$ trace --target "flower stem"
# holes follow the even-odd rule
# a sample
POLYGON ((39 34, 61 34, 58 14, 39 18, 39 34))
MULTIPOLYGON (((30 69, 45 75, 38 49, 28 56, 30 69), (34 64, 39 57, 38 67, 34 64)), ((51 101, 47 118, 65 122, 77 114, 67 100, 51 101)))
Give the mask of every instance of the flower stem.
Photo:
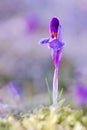
POLYGON ((58 67, 55 67, 53 80, 53 105, 56 106, 57 106, 57 102, 58 94, 58 67))

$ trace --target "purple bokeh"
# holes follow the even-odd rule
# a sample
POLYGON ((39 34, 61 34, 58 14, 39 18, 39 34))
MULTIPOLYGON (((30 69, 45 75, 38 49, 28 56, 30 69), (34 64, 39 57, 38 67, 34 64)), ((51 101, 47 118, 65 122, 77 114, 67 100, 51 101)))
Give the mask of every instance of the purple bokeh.
POLYGON ((39 27, 40 24, 39 21, 38 17, 35 15, 29 15, 25 17, 25 21, 26 27, 27 32, 32 33, 37 31, 39 27))
POLYGON ((20 99, 18 100, 22 100, 23 98, 23 92, 21 88, 19 87, 18 83, 14 82, 9 82, 7 86, 8 86, 8 89, 14 99, 17 97, 20 99))
POLYGON ((75 99, 76 100, 78 105, 81 106, 87 106, 87 86, 81 83, 79 83, 75 85, 73 89, 74 93, 75 99))

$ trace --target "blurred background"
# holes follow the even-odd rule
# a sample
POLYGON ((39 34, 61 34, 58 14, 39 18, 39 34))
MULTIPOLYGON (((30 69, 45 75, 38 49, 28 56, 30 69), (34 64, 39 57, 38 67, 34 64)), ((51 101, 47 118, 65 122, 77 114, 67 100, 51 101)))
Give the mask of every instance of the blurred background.
POLYGON ((3 107, 4 104, 4 109, 8 107, 8 105, 14 108, 22 106, 30 107, 35 106, 39 104, 44 104, 49 103, 49 98, 45 81, 47 77, 50 88, 52 89, 52 82, 54 67, 50 54, 50 50, 46 46, 42 46, 38 44, 39 40, 46 37, 49 37, 49 22, 52 17, 55 16, 59 17, 62 25, 62 35, 65 46, 63 50, 62 60, 61 61, 59 75, 59 90, 64 89, 63 94, 67 101, 68 102, 72 102, 72 106, 86 106, 87 102, 87 1, 85 0, 56 0, 12 0, 6 1, 8 0, 4 0, 0 2, 0 103, 3 107))

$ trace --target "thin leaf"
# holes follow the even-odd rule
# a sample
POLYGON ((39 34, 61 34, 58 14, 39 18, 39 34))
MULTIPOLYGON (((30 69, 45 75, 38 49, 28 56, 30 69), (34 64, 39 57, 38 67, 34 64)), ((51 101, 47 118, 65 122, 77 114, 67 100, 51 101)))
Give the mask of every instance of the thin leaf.
POLYGON ((51 90, 49 86, 47 78, 45 78, 46 86, 47 88, 50 101, 50 105, 52 105, 53 102, 51 90))
POLYGON ((63 91, 63 87, 60 92, 58 97, 58 101, 62 99, 63 91))
POLYGON ((59 106, 62 106, 64 104, 65 100, 66 99, 62 99, 58 102, 59 106))

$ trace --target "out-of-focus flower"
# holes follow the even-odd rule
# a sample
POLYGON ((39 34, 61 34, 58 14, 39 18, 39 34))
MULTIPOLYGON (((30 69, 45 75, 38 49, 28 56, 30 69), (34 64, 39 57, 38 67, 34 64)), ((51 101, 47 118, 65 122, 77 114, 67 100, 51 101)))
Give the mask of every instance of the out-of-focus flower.
POLYGON ((29 15, 31 16, 27 16, 25 19, 27 32, 31 32, 30 33, 37 31, 37 30, 39 26, 39 21, 36 15, 29 15))
POLYGON ((59 19, 57 17, 53 17, 50 23, 50 38, 44 39, 40 41, 40 44, 47 44, 51 51, 51 55, 54 63, 55 68, 53 80, 53 105, 56 106, 57 105, 58 91, 58 74, 59 64, 61 59, 62 49, 64 45, 63 41, 62 43, 61 32, 61 27, 59 19))
POLYGON ((22 100, 23 98, 23 92, 21 88, 20 88, 16 82, 9 82, 7 86, 8 86, 8 90, 9 90, 14 100, 16 100, 18 102, 22 100))
POLYGON ((75 101, 77 101, 77 104, 80 106, 86 106, 87 104, 87 86, 81 83, 80 83, 76 85, 75 85, 73 89, 74 89, 73 92, 74 90, 75 101))

